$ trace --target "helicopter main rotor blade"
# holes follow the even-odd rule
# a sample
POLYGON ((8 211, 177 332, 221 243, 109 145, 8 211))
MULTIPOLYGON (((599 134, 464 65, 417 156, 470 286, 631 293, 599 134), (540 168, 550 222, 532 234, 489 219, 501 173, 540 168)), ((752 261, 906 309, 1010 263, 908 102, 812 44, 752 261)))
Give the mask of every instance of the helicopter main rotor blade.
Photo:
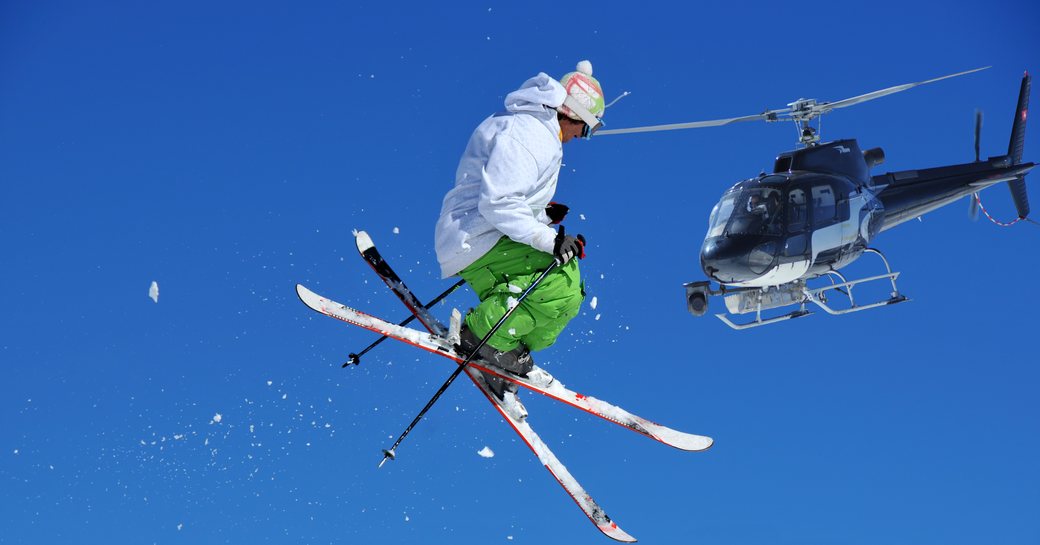
POLYGON ((595 132, 595 135, 624 134, 631 133, 665 131, 672 130, 720 126, 737 122, 763 120, 768 121, 783 120, 776 115, 782 113, 789 111, 786 109, 779 110, 767 111, 761 114, 731 118, 714 120, 679 123, 658 125, 616 129, 602 129, 595 132))
POLYGON ((743 121, 795 121, 799 123, 807 123, 813 119, 834 109, 846 107, 910 89, 914 87, 976 72, 991 68, 987 66, 923 81, 899 85, 834 102, 817 103, 814 99, 800 99, 788 105, 788 107, 774 110, 767 110, 761 114, 722 119, 626 128, 597 130, 594 134, 601 135, 638 133, 721 126, 743 121))
POLYGON ((834 102, 825 103, 818 105, 818 114, 826 113, 833 109, 846 107, 892 94, 910 89, 914 87, 976 72, 990 68, 990 66, 986 66, 919 82, 905 84, 899 85, 834 102))

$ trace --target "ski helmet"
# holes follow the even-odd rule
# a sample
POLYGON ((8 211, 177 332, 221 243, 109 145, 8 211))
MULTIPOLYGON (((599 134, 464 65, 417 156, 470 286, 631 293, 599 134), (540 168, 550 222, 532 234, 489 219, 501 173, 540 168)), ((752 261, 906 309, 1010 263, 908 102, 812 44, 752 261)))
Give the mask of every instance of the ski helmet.
POLYGON ((588 125, 595 125, 596 121, 587 118, 601 118, 605 109, 604 93, 601 86, 597 79, 592 76, 593 72, 591 62, 587 60, 581 60, 576 67, 576 71, 568 73, 561 78, 560 82, 567 92, 567 98, 557 110, 572 119, 585 121, 588 125))

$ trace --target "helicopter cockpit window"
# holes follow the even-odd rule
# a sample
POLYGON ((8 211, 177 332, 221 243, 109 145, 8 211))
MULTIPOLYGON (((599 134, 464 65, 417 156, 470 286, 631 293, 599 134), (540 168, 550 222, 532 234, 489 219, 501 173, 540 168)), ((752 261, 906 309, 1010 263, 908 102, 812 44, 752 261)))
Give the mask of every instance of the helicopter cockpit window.
POLYGON ((733 192, 724 196, 722 200, 716 205, 712 211, 709 221, 709 230, 706 237, 709 238, 722 236, 726 225, 732 214, 735 207, 736 200, 738 195, 733 192))
POLYGON ((811 193, 813 201, 813 219, 814 227, 820 227, 830 225, 836 222, 836 201, 833 188, 829 185, 816 185, 811 188, 811 193))
POLYGON ((781 218, 782 210, 781 191, 775 187, 759 186, 746 189, 740 195, 729 226, 727 232, 731 234, 781 234, 783 230, 783 222, 781 218))

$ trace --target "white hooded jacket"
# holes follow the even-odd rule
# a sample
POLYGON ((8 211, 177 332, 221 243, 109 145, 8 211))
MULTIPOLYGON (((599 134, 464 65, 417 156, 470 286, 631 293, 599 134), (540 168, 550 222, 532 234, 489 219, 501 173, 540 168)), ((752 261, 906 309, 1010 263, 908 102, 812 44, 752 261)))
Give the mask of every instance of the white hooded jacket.
POLYGON ((454 275, 487 253, 503 235, 548 253, 553 251, 556 233, 550 226, 545 209, 555 193, 562 157, 562 146, 556 108, 562 105, 566 92, 560 83, 541 72, 505 98, 506 110, 484 120, 474 131, 458 166, 454 188, 445 196, 435 231, 435 245, 443 279, 454 275))

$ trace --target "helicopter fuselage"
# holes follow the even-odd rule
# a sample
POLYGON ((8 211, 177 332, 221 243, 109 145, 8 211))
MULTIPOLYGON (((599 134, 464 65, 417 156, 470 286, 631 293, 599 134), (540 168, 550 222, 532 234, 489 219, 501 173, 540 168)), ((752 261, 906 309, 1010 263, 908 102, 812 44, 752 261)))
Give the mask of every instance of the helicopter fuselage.
POLYGON ((701 266, 709 277, 722 284, 735 287, 760 287, 784 284, 801 278, 818 276, 827 270, 838 269, 857 259, 880 230, 884 216, 883 204, 870 189, 856 186, 843 177, 809 172, 794 172, 784 175, 773 175, 739 183, 726 193, 712 215, 712 224, 701 250, 701 266))
POLYGON ((876 148, 863 153, 855 140, 838 140, 784 153, 777 157, 774 173, 739 182, 726 191, 711 213, 708 232, 700 250, 701 267, 709 278, 728 288, 764 288, 817 277, 842 268, 859 258, 880 232, 1002 181, 1017 180, 1033 167, 1032 163, 1016 164, 1005 156, 964 164, 870 176, 868 168, 883 162, 883 152, 876 148))

